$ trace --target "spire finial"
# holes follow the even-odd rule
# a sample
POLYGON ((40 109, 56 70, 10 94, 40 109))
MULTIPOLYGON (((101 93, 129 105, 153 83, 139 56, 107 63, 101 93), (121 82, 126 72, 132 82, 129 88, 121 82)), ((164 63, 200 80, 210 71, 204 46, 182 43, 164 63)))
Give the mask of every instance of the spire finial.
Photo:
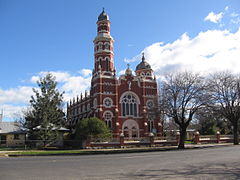
POLYGON ((130 67, 130 64, 128 62, 127 66, 129 70, 130 67))
POLYGON ((0 122, 2 122, 3 116, 3 108, 1 111, 0 118, 0 122))
POLYGON ((103 12, 105 12, 105 8, 103 6, 103 12))
POLYGON ((145 61, 144 51, 142 54, 142 61, 145 61))

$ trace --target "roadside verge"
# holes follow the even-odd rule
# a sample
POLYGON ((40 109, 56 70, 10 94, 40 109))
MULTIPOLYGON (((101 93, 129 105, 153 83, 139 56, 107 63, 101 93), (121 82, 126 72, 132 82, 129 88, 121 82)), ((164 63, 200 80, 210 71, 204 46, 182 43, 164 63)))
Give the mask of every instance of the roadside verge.
MULTIPOLYGON (((167 146, 163 147, 152 147, 132 148, 110 149, 90 149, 70 150, 36 150, 18 151, 10 152, 12 151, 0 152, 0 156, 16 157, 25 156, 62 156, 81 155, 85 155, 104 154, 111 154, 130 153, 135 153, 148 152, 163 151, 180 150, 175 146, 167 146)), ((184 150, 194 149, 205 148, 212 148, 226 146, 232 146, 234 145, 227 143, 229 144, 202 144, 196 145, 190 144, 192 145, 186 145, 184 150)))

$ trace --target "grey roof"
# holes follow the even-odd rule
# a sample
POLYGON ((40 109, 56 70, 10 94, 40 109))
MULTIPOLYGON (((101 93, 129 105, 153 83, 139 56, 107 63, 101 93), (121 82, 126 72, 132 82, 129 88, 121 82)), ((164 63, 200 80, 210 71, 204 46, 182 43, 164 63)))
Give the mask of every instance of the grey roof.
POLYGON ((98 17, 98 21, 107 20, 109 20, 109 16, 107 14, 104 10, 104 8, 102 12, 98 17))
POLYGON ((26 129, 22 128, 19 123, 11 122, 0 122, 0 134, 19 134, 26 133, 26 129))
POLYGON ((151 68, 150 64, 145 61, 145 58, 143 53, 142 60, 137 66, 136 68, 136 72, 137 70, 146 69, 151 69, 151 68))
MULTIPOLYGON (((51 125, 52 127, 53 125, 52 130, 65 131, 71 131, 69 129, 62 127, 55 127, 52 123, 51 125)), ((40 125, 35 128, 33 128, 39 130, 40 129, 44 129, 46 128, 42 128, 40 125)))

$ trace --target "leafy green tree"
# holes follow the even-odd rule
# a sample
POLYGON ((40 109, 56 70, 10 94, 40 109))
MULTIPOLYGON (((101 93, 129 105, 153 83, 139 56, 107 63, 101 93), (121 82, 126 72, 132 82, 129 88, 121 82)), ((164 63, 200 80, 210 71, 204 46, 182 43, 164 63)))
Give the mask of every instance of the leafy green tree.
POLYGON ((108 138, 112 135, 111 134, 109 129, 103 121, 95 117, 90 117, 92 118, 86 118, 79 121, 76 126, 75 133, 75 140, 79 140, 83 141, 88 139, 89 138, 108 138))
POLYGON ((196 113, 195 119, 196 117, 198 124, 197 130, 198 129, 201 135, 213 135, 217 133, 218 130, 221 134, 231 134, 231 125, 226 119, 222 117, 220 113, 211 110, 213 109, 206 107, 201 109, 196 113))
POLYGON ((24 113, 25 119, 25 127, 29 129, 29 139, 34 140, 42 140, 45 146, 47 142, 54 142, 57 138, 58 134, 58 130, 63 124, 65 120, 65 114, 62 109, 63 109, 63 93, 60 93, 57 89, 57 83, 52 75, 53 74, 48 73, 45 77, 41 78, 37 83, 39 89, 32 89, 36 96, 31 96, 30 104, 30 108, 24 113))

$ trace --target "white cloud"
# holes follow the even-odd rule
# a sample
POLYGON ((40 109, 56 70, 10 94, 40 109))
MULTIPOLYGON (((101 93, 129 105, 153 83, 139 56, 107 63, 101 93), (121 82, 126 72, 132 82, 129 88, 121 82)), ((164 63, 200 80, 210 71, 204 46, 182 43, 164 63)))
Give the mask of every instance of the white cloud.
POLYGON ((63 82, 67 81, 67 80, 70 76, 70 74, 66 72, 58 71, 51 71, 47 72, 43 71, 41 72, 36 75, 31 77, 31 82, 33 83, 37 83, 35 82, 39 81, 40 78, 46 76, 47 73, 51 73, 56 79, 57 82, 63 82))
MULTIPOLYGON (((91 81, 91 70, 87 69, 83 69, 80 71, 81 75, 79 76, 74 76, 68 73, 69 72, 55 71, 45 72, 43 71, 35 75, 30 78, 30 81, 35 84, 40 78, 40 77, 44 77, 47 73, 51 73, 52 75, 56 77, 56 81, 58 82, 58 88, 60 92, 64 91, 64 101, 68 101, 74 97, 81 94, 82 92, 84 95, 85 90, 89 89, 91 81)), ((16 88, 4 89, 0 89, 0 109, 4 108, 4 117, 12 119, 15 118, 16 114, 21 114, 23 107, 26 107, 29 103, 30 97, 34 94, 32 90, 33 86, 20 86, 16 88)))
POLYGON ((126 70, 126 69, 119 71, 118 76, 124 75, 126 70))
POLYGON ((67 101, 74 97, 75 96, 80 95, 82 92, 84 95, 85 90, 89 89, 91 81, 91 77, 87 77, 87 78, 80 76, 73 76, 69 78, 67 82, 62 85, 61 89, 66 92, 64 96, 66 101, 67 101))
POLYGON ((221 12, 217 14, 213 13, 215 12, 210 12, 204 19, 204 21, 209 21, 215 23, 219 23, 223 17, 223 12, 221 12))
POLYGON ((15 120, 15 119, 20 117, 24 108, 26 108, 26 106, 22 106, 7 104, 2 105, 1 107, 3 110, 3 119, 7 118, 10 119, 15 120))
POLYGON ((131 63, 136 61, 141 57, 139 56, 140 57, 137 56, 131 59, 125 58, 124 57, 124 62, 127 63, 131 63))
POLYGON ((92 74, 92 70, 88 69, 82 69, 81 71, 80 69, 80 74, 84 76, 85 77, 87 77, 91 75, 92 74))
MULTIPOLYGON (((162 42, 158 42, 151 45, 145 48, 144 51, 146 59, 151 65, 155 72, 155 74, 159 76, 165 73, 170 71, 174 72, 175 71, 190 70, 198 72, 209 73, 217 71, 226 70, 230 70, 235 73, 240 72, 240 31, 240 27, 236 33, 232 33, 226 30, 209 30, 205 32, 200 32, 197 36, 192 39, 185 33, 178 39, 171 43, 165 44, 162 42)), ((140 54, 135 57, 142 56, 140 54)))
POLYGON ((229 15, 232 17, 238 17, 240 15, 238 13, 234 12, 229 15))
POLYGON ((233 17, 230 21, 230 24, 239 25, 240 23, 240 17, 238 16, 233 17))
POLYGON ((41 78, 39 77, 44 77, 47 73, 51 73, 55 78, 56 76, 56 80, 58 83, 58 89, 65 92, 64 96, 66 101, 67 101, 74 96, 80 95, 80 93, 85 91, 85 90, 89 89, 90 85, 92 71, 89 69, 83 69, 79 71, 80 75, 81 76, 74 76, 68 73, 68 72, 59 71, 41 72, 37 74, 39 75, 33 76, 30 81, 35 83, 35 82, 41 78))
POLYGON ((7 89, 7 90, 0 89, 0 104, 11 103, 17 104, 20 103, 28 103, 29 99, 30 101, 30 96, 33 94, 32 87, 26 86, 19 86, 21 87, 7 89))

